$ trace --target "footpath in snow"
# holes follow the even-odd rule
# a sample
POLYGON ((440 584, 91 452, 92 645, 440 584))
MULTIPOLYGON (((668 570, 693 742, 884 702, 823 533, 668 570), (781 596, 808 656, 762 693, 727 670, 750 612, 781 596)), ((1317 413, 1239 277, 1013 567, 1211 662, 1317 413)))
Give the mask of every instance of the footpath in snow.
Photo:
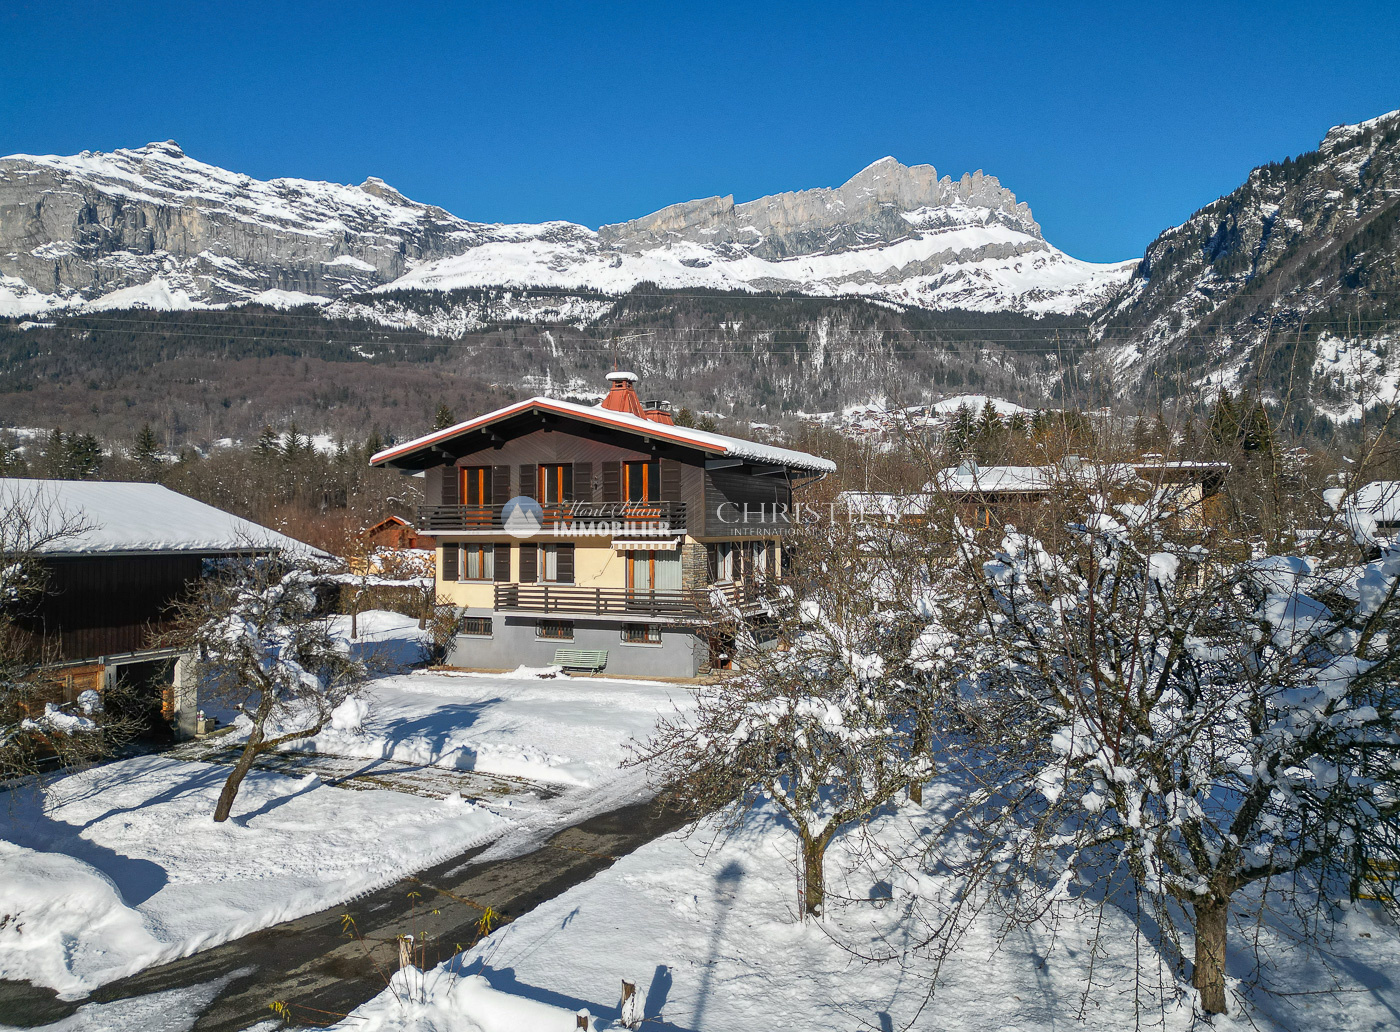
POLYGON ((243 784, 230 821, 216 825, 210 817, 229 767, 159 755, 127 759, 6 793, 0 811, 0 978, 32 981, 74 998, 123 975, 343 901, 489 841, 491 856, 523 852, 567 823, 642 798, 648 793, 643 772, 621 766, 633 737, 645 737, 658 713, 689 702, 685 688, 652 683, 423 672, 388 676, 372 684, 365 709, 302 747, 371 767, 381 758, 512 776, 510 793, 473 799, 334 786, 318 778, 254 769, 243 784))

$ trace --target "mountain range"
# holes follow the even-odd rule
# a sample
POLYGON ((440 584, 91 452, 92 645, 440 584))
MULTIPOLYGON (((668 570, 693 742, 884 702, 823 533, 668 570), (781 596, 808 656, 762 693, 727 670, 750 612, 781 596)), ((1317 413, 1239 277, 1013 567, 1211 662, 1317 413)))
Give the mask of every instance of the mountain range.
POLYGON ((622 295, 644 282, 664 288, 782 291, 818 296, 855 295, 931 309, 1060 313, 1093 309, 1125 281, 1135 263, 1102 265, 1074 260, 1045 241, 1028 205, 981 171, 955 181, 926 165, 909 167, 884 157, 839 187, 786 193, 737 204, 731 196, 684 202, 632 221, 593 229, 566 222, 514 225, 475 223, 411 200, 376 178, 355 186, 291 179, 258 180, 194 160, 169 140, 130 150, 65 156, 9 156, 0 165, 0 316, 136 307, 175 309, 248 302, 325 304, 369 291, 444 290, 483 287, 544 287, 622 295))
POLYGON ((356 186, 291 179, 263 181, 196 161, 171 141, 108 153, 0 158, 0 393, 29 392, 21 420, 60 404, 70 420, 88 409, 113 423, 127 417, 64 389, 66 383, 126 390, 129 411, 158 411, 131 377, 150 357, 201 363, 188 382, 214 385, 196 410, 160 419, 206 427, 205 436, 243 433, 255 418, 257 373, 234 378, 229 363, 265 354, 275 324, 275 354, 324 360, 323 383, 283 391, 284 407, 306 426, 361 432, 390 418, 411 426, 432 413, 421 367, 410 375, 402 363, 437 363, 429 380, 465 399, 490 392, 593 389, 602 366, 619 356, 671 397, 699 408, 765 421, 884 398, 907 405, 973 389, 1034 405, 1065 396, 1067 377, 1083 399, 1137 407, 1198 405, 1221 388, 1250 390, 1290 407, 1301 420, 1350 424, 1400 386, 1400 116, 1400 111, 1327 132, 1317 150, 1258 166, 1238 188, 1158 236, 1132 261, 1099 265, 1073 259, 1045 240, 1029 206, 989 175, 940 176, 933 167, 882 158, 837 187, 802 190, 736 203, 731 196, 692 200, 598 230, 567 222, 511 225, 472 222, 410 199, 373 177, 356 186), (229 397, 213 400, 222 375, 249 386, 242 417, 229 397), (373 386, 398 375, 392 404, 372 398, 373 386), (341 371, 361 361, 381 363, 373 378, 341 371), (310 312, 324 329, 296 334, 310 312))

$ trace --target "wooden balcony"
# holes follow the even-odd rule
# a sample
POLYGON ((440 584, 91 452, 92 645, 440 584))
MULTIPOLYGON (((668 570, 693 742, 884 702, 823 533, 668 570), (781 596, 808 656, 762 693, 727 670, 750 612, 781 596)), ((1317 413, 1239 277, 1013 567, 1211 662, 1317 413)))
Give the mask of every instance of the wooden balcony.
POLYGON ((760 586, 730 583, 692 591, 633 590, 572 585, 500 583, 494 588, 494 609, 507 612, 553 613, 595 616, 627 616, 668 618, 680 622, 713 622, 733 615, 730 607, 749 617, 765 608, 787 603, 773 584, 760 586))
MULTIPOLYGON (((590 502, 573 502, 542 505, 544 531, 572 536, 661 536, 686 532, 686 503, 668 501, 590 502)), ((504 506, 443 505, 418 507, 418 532, 430 535, 442 533, 473 533, 496 534, 508 532, 503 513, 504 506)))

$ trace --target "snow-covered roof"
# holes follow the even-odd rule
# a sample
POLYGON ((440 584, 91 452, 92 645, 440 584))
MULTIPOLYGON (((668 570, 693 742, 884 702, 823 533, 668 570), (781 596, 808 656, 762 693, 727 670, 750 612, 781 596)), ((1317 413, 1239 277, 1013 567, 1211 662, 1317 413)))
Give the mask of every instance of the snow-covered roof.
POLYGON ((1017 493, 1044 493, 1072 485, 1084 488, 1100 486, 1120 486, 1138 479, 1132 466, 1120 464, 1103 465, 1086 463, 1080 465, 1000 466, 979 467, 974 463, 966 463, 958 467, 943 470, 936 474, 933 486, 938 490, 956 494, 1017 493))
POLYGON ((44 554, 185 552, 202 553, 278 550, 308 554, 322 554, 307 544, 154 483, 70 481, 0 478, 0 510, 19 505, 31 513, 36 535, 56 532, 67 519, 79 522, 80 532, 37 549, 44 554))
POLYGON ((827 473, 836 471, 835 463, 828 459, 802 452, 697 429, 659 422, 621 412, 542 397, 534 397, 379 452, 370 459, 371 465, 379 465, 532 409, 536 409, 574 418, 660 440, 672 442, 712 453, 718 457, 734 458, 756 463, 778 465, 811 472, 827 473))

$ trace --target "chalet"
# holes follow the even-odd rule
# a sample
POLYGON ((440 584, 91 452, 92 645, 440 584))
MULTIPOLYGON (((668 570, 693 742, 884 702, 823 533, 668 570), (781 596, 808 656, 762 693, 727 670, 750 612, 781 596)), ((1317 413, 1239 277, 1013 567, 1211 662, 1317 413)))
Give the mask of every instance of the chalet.
POLYGON ((45 571, 45 592, 35 605, 16 615, 16 627, 62 679, 67 702, 88 688, 102 691, 119 683, 135 688, 151 733, 193 732, 195 703, 192 686, 177 692, 173 685, 186 683, 180 650, 163 646, 159 636, 170 627, 171 608, 204 573, 207 560, 287 550, 312 551, 307 545, 161 486, 148 483, 34 480, 0 477, 0 509, 12 524, 27 523, 43 539, 68 521, 80 526, 76 533, 49 541, 35 549, 45 571))
POLYGON ((595 407, 537 396, 378 453, 370 463, 426 477, 426 504, 418 515, 418 531, 435 537, 439 593, 460 608, 463 623, 448 662, 487 670, 559 662, 618 674, 691 677, 724 658, 713 615, 717 606, 759 606, 781 578, 794 488, 835 470, 833 462, 810 454, 676 425, 666 404, 640 400, 632 373, 614 372, 605 399, 595 407))

